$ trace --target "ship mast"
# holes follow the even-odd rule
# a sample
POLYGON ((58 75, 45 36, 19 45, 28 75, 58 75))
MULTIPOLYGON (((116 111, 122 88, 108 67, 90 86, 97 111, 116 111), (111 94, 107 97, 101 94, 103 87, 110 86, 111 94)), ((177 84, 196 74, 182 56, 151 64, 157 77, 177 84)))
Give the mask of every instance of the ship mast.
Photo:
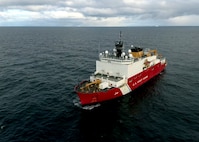
POLYGON ((121 37, 122 34, 120 30, 119 41, 116 41, 115 43, 116 55, 117 57, 121 57, 122 52, 123 48, 123 41, 121 40, 122 36, 121 37))
POLYGON ((120 31, 119 38, 121 42, 122 35, 122 32, 120 31))

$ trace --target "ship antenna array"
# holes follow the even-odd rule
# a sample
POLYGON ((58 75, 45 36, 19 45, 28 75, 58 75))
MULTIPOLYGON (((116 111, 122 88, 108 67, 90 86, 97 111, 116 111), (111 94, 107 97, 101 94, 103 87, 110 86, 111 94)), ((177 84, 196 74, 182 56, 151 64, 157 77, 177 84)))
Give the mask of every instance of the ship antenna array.
POLYGON ((124 41, 122 41, 122 31, 120 31, 119 39, 122 44, 122 48, 124 49, 124 41))
POLYGON ((120 33, 119 38, 121 42, 122 36, 122 32, 120 30, 120 33))

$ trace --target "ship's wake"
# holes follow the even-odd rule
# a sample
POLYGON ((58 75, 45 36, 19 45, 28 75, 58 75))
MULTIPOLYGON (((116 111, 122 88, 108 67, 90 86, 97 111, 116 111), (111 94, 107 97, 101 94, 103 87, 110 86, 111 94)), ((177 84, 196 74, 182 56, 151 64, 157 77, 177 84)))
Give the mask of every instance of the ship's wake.
POLYGON ((101 106, 101 104, 97 103, 99 104, 91 105, 83 106, 82 109, 87 110, 91 110, 97 107, 101 106))
POLYGON ((97 107, 100 107, 102 105, 99 103, 91 105, 82 106, 79 101, 80 100, 73 100, 73 102, 74 106, 75 106, 84 110, 91 110, 97 107))

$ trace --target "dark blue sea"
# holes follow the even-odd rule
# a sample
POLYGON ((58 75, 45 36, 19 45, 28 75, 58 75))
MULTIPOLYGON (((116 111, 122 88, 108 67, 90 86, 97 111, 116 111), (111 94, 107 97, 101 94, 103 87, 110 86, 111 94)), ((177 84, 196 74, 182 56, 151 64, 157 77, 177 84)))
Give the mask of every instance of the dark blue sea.
POLYGON ((135 142, 148 141, 159 142, 176 141, 183 142, 199 142, 199 52, 199 27, 140 27, 106 28, 80 28, 58 27, 0 27, 0 142, 104 142, 135 142), (95 62, 98 58, 98 53, 106 49, 113 50, 115 40, 118 40, 120 30, 125 44, 125 50, 129 49, 131 44, 146 48, 157 49, 161 54, 167 58, 168 65, 165 71, 128 95, 111 101, 106 102, 92 109, 82 108, 74 91, 74 86, 79 82, 88 78, 95 70, 95 62))

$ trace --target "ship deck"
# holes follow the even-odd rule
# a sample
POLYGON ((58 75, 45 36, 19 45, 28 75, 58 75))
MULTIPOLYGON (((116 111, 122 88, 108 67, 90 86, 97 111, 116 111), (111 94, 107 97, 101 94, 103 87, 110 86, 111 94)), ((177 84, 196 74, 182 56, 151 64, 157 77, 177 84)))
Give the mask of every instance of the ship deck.
POLYGON ((87 88, 87 84, 92 83, 89 81, 84 81, 77 86, 75 91, 83 93, 93 93, 97 92, 102 91, 101 88, 100 90, 97 84, 93 84, 88 87, 87 88))

